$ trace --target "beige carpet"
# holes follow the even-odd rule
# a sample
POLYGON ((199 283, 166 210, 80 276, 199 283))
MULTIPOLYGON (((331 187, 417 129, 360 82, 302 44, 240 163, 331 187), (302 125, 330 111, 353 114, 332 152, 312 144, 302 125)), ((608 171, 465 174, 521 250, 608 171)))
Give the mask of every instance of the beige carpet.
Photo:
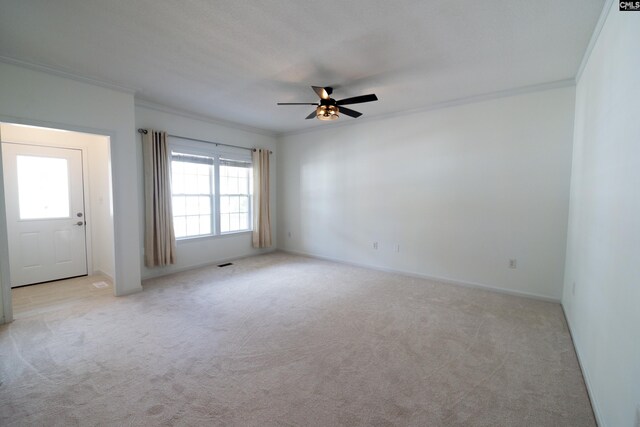
POLYGON ((56 311, 27 317, 0 329, 0 425, 88 425, 377 426, 592 426, 595 422, 560 305, 277 253, 237 261, 234 266, 204 268, 146 282, 142 293, 122 298, 104 296, 56 311))

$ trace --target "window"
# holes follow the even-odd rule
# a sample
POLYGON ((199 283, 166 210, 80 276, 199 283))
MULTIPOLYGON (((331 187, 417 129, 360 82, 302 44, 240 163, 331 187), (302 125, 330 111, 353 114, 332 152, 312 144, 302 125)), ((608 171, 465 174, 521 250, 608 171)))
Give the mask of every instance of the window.
POLYGON ((172 204, 175 235, 177 239, 217 235, 251 230, 252 196, 252 167, 249 153, 227 153, 210 144, 183 144, 178 141, 172 143, 172 204))
POLYGON ((220 159, 220 229, 222 233, 246 230, 250 229, 250 198, 251 164, 247 162, 242 162, 225 159, 220 159))
POLYGON ((67 160, 63 158, 45 157, 18 155, 17 160, 18 196, 20 220, 33 219, 65 218, 70 217, 69 188, 69 181, 67 160))
POLYGON ((212 214, 214 204, 213 200, 214 176, 214 158, 178 153, 172 153, 172 195, 174 226, 176 238, 180 238, 212 234, 213 227, 212 214))

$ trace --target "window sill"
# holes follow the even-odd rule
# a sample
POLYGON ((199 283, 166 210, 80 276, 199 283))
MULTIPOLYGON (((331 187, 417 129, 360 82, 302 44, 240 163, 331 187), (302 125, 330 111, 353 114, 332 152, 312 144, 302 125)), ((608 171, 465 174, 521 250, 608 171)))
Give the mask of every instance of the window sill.
POLYGON ((176 244, 179 245, 190 243, 198 241, 211 240, 223 239, 233 237, 239 237, 239 236, 252 233, 252 230, 247 230, 243 231, 231 232, 227 233, 214 235, 199 236, 187 237, 176 239, 176 244))

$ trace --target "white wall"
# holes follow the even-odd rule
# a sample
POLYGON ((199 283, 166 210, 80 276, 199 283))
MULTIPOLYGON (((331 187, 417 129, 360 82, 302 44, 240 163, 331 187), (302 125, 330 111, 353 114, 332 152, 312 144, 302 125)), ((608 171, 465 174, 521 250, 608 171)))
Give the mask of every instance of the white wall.
MULTIPOLYGON (((136 182, 138 163, 137 158, 133 95, 4 63, 0 63, 0 121, 35 125, 110 135, 113 184, 113 198, 115 246, 115 264, 116 268, 115 287, 117 294, 121 295, 141 290, 139 254, 139 188, 130 184, 136 182)), ((6 245, 6 231, 0 233, 0 252, 4 253, 6 245)), ((4 263, 0 263, 2 279, 6 281, 4 263)), ((0 211, 4 210, 3 197, 0 201, 0 211)))
POLYGON ((560 300, 562 290, 570 175, 574 88, 561 88, 337 127, 327 124, 325 129, 282 137, 279 147, 278 192, 278 224, 280 248, 350 262, 560 300), (508 268, 509 258, 517 258, 517 269, 508 268), (373 249, 373 241, 378 241, 378 250, 373 249))
MULTIPOLYGON (((200 120, 152 108, 136 105, 136 127, 163 130, 174 135, 252 148, 268 148, 273 151, 271 155, 271 178, 272 186, 271 203, 272 233, 276 234, 276 190, 275 185, 277 157, 276 148, 276 139, 272 136, 216 123, 212 121, 200 120)), ((177 260, 176 264, 164 267, 148 268, 144 265, 144 260, 142 256, 142 247, 140 247, 140 260, 142 271, 142 276, 146 278, 170 273, 198 266, 216 263, 226 260, 263 253, 276 247, 277 242, 274 240, 273 248, 260 250, 253 249, 251 245, 251 233, 239 233, 239 234, 184 240, 178 240, 177 245, 177 260)), ((138 173, 138 190, 143 196, 142 149, 140 135, 136 141, 139 168, 138 173)), ((144 199, 139 199, 140 222, 144 225, 144 199)), ((144 242, 144 226, 140 231, 140 243, 144 242)))
POLYGON ((115 270, 114 261, 113 220, 111 205, 111 195, 109 137, 105 136, 69 131, 62 131, 46 128, 6 124, 0 124, 0 133, 3 142, 23 143, 57 147, 74 148, 83 150, 83 163, 86 193, 85 206, 85 213, 87 217, 87 244, 90 249, 91 259, 91 269, 88 274, 103 273, 113 278, 115 270))
POLYGON ((640 12, 618 12, 618 2, 614 2, 577 86, 573 163, 567 258, 563 303, 599 422, 603 426, 640 426, 640 77, 640 12))
POLYGON ((103 273, 113 279, 115 275, 115 260, 113 236, 114 237, 112 191, 112 182, 109 144, 98 144, 91 147, 89 154, 89 164, 91 184, 90 201, 92 220, 91 228, 93 241, 93 269, 95 273, 103 273))

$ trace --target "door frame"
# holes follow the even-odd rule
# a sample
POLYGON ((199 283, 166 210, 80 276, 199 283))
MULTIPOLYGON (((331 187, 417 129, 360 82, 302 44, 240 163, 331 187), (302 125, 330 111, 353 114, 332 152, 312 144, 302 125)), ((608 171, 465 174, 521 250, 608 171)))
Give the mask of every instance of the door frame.
MULTIPOLYGON (((0 275, 0 292, 2 296, 3 315, 0 319, 0 324, 13 322, 12 288, 10 282, 10 272, 9 253, 4 182, 4 175, 2 150, 0 150, 0 275)), ((115 137, 115 133, 107 130, 38 120, 24 119, 0 115, 0 122, 8 124, 24 125, 45 128, 84 133, 108 137, 109 159, 109 181, 111 189, 111 204, 113 204, 114 195, 113 176, 113 150, 112 143, 115 137)), ((85 164, 87 160, 86 146, 83 150, 83 192, 88 184, 87 176, 88 170, 85 164)), ((117 288, 116 279, 119 268, 118 261, 114 259, 112 283, 113 282, 113 294, 117 296, 117 288)), ((87 269, 92 271, 93 263, 87 250, 87 269)), ((114 247, 112 248, 115 252, 115 218, 113 218, 114 247)), ((87 237, 86 244, 88 248, 91 237, 87 237)), ((89 209, 85 211, 85 216, 90 215, 89 209)), ((3 137, 0 133, 0 145, 3 137)))
MULTIPOLYGON (((85 223, 92 224, 92 218, 90 208, 91 204, 87 202, 90 198, 88 162, 88 148, 86 142, 79 147, 67 147, 58 145, 37 143, 30 143, 7 141, 2 141, 0 134, 0 146, 3 144, 11 144, 23 146, 66 149, 79 150, 81 154, 82 177, 83 205, 84 219, 85 223)), ((85 225, 85 255, 86 259, 87 275, 91 275, 94 271, 93 267, 92 236, 92 232, 87 232, 87 228, 85 225)), ((4 198, 6 215, 6 197, 5 200, 4 198)), ((3 176, 4 179, 4 170, 2 170, 3 176)))

